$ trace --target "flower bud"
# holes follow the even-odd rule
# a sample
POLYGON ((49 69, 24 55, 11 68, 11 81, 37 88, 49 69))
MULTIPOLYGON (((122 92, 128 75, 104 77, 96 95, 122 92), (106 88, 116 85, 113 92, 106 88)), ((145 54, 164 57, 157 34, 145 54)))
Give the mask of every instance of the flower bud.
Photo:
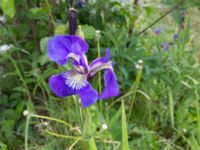
POLYGON ((23 115, 26 116, 28 116, 30 114, 28 110, 24 110, 26 111, 23 111, 23 115))
POLYGON ((107 124, 103 123, 102 125, 102 129, 105 130, 109 129, 108 128, 107 124))
POLYGON ((75 9, 74 8, 70 8, 69 13, 69 27, 70 35, 75 35, 77 27, 77 14, 75 9))
POLYGON ((99 40, 101 36, 101 34, 100 30, 96 30, 96 36, 97 40, 99 40))

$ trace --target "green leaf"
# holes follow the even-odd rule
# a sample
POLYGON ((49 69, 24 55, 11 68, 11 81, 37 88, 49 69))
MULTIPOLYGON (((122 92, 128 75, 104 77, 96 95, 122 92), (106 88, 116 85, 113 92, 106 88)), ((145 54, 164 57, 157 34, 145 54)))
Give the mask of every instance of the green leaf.
POLYGON ((47 43, 50 38, 51 37, 45 37, 41 39, 40 42, 40 47, 42 52, 44 53, 45 52, 46 54, 47 44, 47 43))
POLYGON ((2 3, 2 7, 3 11, 8 17, 13 18, 15 14, 15 7, 14 0, 2 0, 1 3, 2 3))
POLYGON ((0 140, 0 150, 7 150, 7 146, 2 142, 0 140))
POLYGON ((170 112, 169 110, 170 114, 170 118, 172 127, 174 127, 174 107, 173 96, 170 86, 168 92, 169 104, 169 108, 170 112))
POLYGON ((58 34, 65 34, 67 29, 67 25, 63 24, 59 25, 55 28, 55 32, 56 36, 58 34))
POLYGON ((42 20, 48 20, 48 8, 42 7, 44 8, 40 7, 41 8, 35 7, 37 8, 32 8, 27 12, 27 16, 29 19, 42 20))
POLYGON ((87 25, 83 25, 82 27, 81 25, 81 29, 84 34, 84 38, 87 39, 93 39, 95 37, 96 33, 96 29, 92 26, 87 25))
POLYGON ((122 99, 122 149, 125 150, 129 150, 128 140, 127 125, 126 118, 125 109, 124 102, 122 99))

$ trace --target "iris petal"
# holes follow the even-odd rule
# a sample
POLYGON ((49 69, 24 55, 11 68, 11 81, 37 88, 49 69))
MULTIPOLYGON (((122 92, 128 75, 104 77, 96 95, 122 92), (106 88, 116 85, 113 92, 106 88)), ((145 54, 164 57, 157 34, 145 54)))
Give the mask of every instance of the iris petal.
POLYGON ((82 39, 78 36, 70 35, 65 36, 63 35, 58 35, 48 41, 48 48, 47 46, 48 51, 48 55, 50 59, 61 65, 63 65, 67 63, 68 58, 68 54, 73 53, 76 55, 80 55, 86 53, 88 50, 88 44, 82 39))
POLYGON ((105 51, 105 55, 101 57, 96 59, 93 61, 92 62, 90 65, 90 66, 91 69, 95 68, 95 67, 100 65, 104 63, 106 63, 110 60, 111 54, 110 55, 110 50, 108 47, 105 51))
POLYGON ((60 74, 51 76, 49 80, 49 85, 52 92, 59 97, 63 98, 63 97, 75 94, 77 93, 76 90, 74 90, 71 88, 66 84, 65 83, 64 73, 62 73, 60 74))
POLYGON ((110 50, 108 47, 105 52, 105 55, 101 57, 94 60, 89 66, 89 75, 88 77, 90 78, 96 74, 98 72, 105 69, 112 69, 112 63, 113 62, 109 61, 111 56, 110 51, 110 50))
POLYGON ((115 72, 114 74, 113 70, 109 69, 106 69, 104 72, 104 86, 105 86, 102 93, 101 92, 100 99, 106 99, 119 95, 119 90, 116 77, 115 72))
POLYGON ((71 70, 71 71, 65 73, 63 76, 65 80, 65 84, 69 86, 71 88, 75 90, 79 90, 86 86, 88 84, 87 80, 87 76, 86 74, 82 74, 75 70, 71 70))
POLYGON ((98 93, 94 88, 93 90, 92 86, 88 83, 89 84, 80 90, 78 92, 79 95, 81 100, 82 106, 85 108, 90 106, 96 102, 98 98, 98 93))

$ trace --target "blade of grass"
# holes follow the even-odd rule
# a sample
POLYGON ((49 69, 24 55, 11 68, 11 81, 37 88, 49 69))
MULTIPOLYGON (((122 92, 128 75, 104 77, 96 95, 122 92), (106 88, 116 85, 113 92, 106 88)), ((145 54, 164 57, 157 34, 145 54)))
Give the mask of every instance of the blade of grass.
POLYGON ((174 128, 174 101, 173 103, 174 99, 173 101, 173 95, 170 87, 169 86, 168 91, 169 105, 170 117, 172 128, 174 128))
POLYGON ((197 87, 195 88, 196 102, 196 108, 197 118, 197 122, 198 136, 198 141, 200 144, 200 118, 199 107, 199 103, 198 99, 199 101, 199 96, 197 87))
POLYGON ((25 144, 24 142, 25 146, 25 150, 28 150, 28 134, 29 126, 30 116, 27 116, 26 120, 25 133, 25 142, 24 140, 25 144))
POLYGON ((124 102, 122 99, 122 149, 125 150, 129 150, 128 140, 127 125, 126 118, 125 109, 124 102))

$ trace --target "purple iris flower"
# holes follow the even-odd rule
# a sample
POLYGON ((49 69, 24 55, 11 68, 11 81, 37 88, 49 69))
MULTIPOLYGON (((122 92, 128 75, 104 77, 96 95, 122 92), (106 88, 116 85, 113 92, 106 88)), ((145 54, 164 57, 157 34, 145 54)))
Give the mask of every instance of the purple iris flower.
POLYGON ((85 53, 87 52, 89 47, 87 43, 82 39, 78 36, 72 35, 58 35, 48 41, 48 55, 50 59, 60 65, 64 65, 67 64, 69 59, 73 60, 72 61, 73 67, 71 70, 56 75, 52 75, 49 80, 50 90, 56 95, 61 98, 75 94, 78 94, 80 97, 82 105, 84 108, 88 107, 94 103, 99 99, 107 99, 119 95, 119 90, 115 73, 114 72, 112 63, 110 60, 111 55, 109 49, 107 49, 104 56, 96 59, 89 64, 85 53), (100 70, 104 70, 104 87, 103 91, 99 95, 96 90, 92 88, 91 83, 90 85, 89 80, 97 74, 100 70))
POLYGON ((161 35, 159 34, 164 30, 160 27, 158 27, 158 28, 154 30, 154 32, 157 36, 161 35))
POLYGON ((169 46, 171 46, 167 43, 163 43, 162 45, 164 50, 168 51, 169 50, 169 46))
POLYGON ((177 33, 175 34, 174 34, 173 38, 175 41, 178 37, 178 33, 177 33))

